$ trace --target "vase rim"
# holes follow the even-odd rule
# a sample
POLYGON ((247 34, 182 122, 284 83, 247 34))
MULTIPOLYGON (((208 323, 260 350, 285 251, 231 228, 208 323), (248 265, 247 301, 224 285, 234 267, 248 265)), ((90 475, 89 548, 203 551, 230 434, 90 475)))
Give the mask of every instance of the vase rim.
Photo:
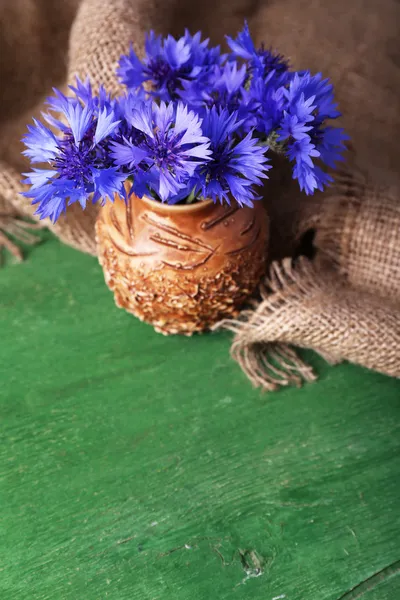
POLYGON ((193 204, 179 204, 173 205, 166 203, 161 202, 144 195, 143 197, 139 199, 153 210, 156 210, 157 212, 170 213, 172 212, 176 214, 183 213, 194 213, 200 211, 209 206, 214 204, 213 199, 208 199, 197 202, 193 204))

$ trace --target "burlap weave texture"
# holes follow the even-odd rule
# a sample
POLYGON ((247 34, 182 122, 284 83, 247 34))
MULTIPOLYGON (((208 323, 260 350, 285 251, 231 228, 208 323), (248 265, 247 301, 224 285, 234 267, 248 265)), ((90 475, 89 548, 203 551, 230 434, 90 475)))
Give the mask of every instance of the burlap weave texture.
MULTIPOLYGON (((352 138, 355 160, 339 174, 333 187, 325 193, 309 198, 300 193, 295 185, 276 170, 264 190, 271 219, 271 257, 281 258, 295 253, 302 239, 312 229, 315 253, 312 275, 303 265, 300 275, 288 274, 288 262, 273 267, 273 273, 281 272, 300 283, 302 291, 289 311, 294 295, 288 295, 284 338, 281 331, 282 323, 269 308, 265 316, 268 326, 260 321, 262 303, 255 309, 259 326, 256 346, 249 328, 248 349, 273 343, 283 362, 296 355, 285 347, 275 346, 279 342, 312 348, 335 360, 346 359, 396 376, 400 374, 400 345, 395 325, 400 301, 400 217, 398 160, 400 132, 400 45, 398 37, 400 6, 395 0, 385 0, 379 4, 371 0, 300 2, 293 0, 258 1, 250 0, 205 0, 201 3, 178 0, 66 0, 54 6, 53 0, 16 0, 0 4, 0 78, 3 91, 0 96, 0 243, 18 254, 17 248, 7 236, 7 232, 26 241, 31 236, 18 217, 32 216, 33 210, 28 201, 21 197, 21 173, 29 168, 22 157, 20 140, 31 117, 41 113, 43 100, 53 84, 65 88, 77 75, 90 77, 94 84, 103 83, 113 94, 121 91, 114 71, 119 57, 132 43, 138 52, 142 51, 145 32, 152 28, 158 32, 179 35, 187 25, 192 31, 202 29, 214 42, 221 41, 225 33, 235 34, 247 17, 255 37, 289 56, 294 67, 320 71, 333 79, 343 116, 343 124, 352 138), (383 299, 377 308, 369 302, 374 295, 383 299), (378 329, 386 332, 385 323, 394 335, 375 335, 378 329), (337 324, 341 323, 353 323, 346 331, 337 324), (312 298, 313 311, 307 311, 312 298)), ((75 205, 56 225, 47 224, 66 244, 95 255, 94 229, 97 207, 92 206, 84 212, 75 205)), ((245 347, 244 328, 232 346, 234 355, 245 347)), ((241 326, 252 320, 247 312, 241 326)))

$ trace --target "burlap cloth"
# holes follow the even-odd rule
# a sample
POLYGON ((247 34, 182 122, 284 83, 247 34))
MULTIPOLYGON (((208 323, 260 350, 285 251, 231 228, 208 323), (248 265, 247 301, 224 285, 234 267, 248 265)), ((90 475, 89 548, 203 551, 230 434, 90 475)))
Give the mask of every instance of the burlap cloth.
MULTIPOLYGON (((89 75, 95 84, 103 83, 114 94, 120 90, 114 74, 118 58, 132 41, 137 51, 141 51, 146 30, 180 35, 185 27, 205 32, 213 42, 222 41, 223 33, 236 34, 246 17, 257 42, 264 41, 290 58, 293 67, 321 71, 332 79, 343 115, 342 123, 353 140, 347 166, 339 172, 331 189, 309 198, 300 193, 279 158, 265 189, 265 199, 271 218, 271 270, 252 308, 244 311, 239 320, 225 325, 236 332, 232 352, 254 384, 269 389, 314 378, 312 371, 297 355, 290 345, 312 348, 333 362, 345 359, 394 376, 400 376, 400 213, 398 156, 400 148, 400 4, 394 0, 352 0, 314 0, 204 0, 200 3, 182 0, 15 0, 0 4, 0 243, 21 257, 15 239, 33 243, 35 238, 22 217, 32 217, 33 210, 28 201, 19 196, 21 172, 29 169, 22 156, 20 140, 32 115, 39 115, 44 98, 54 86, 63 87, 76 75, 89 75), (295 257, 304 252, 312 261, 295 257)), ((76 204, 56 225, 47 224, 66 244, 95 255, 94 228, 97 206, 83 212, 76 204)))

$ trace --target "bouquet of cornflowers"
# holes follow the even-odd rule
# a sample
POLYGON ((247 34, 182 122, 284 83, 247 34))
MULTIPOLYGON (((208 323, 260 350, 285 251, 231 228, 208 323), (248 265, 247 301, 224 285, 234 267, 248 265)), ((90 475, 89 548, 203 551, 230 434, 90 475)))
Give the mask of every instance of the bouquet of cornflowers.
POLYGON ((221 53, 220 47, 210 47, 209 40, 202 40, 200 32, 192 36, 188 31, 178 40, 169 35, 164 39, 151 32, 146 39, 144 59, 140 60, 132 48, 120 59, 117 75, 126 88, 126 94, 112 99, 102 86, 94 94, 89 80, 78 80, 68 97, 58 90, 47 101, 49 112, 43 115, 46 124, 35 120, 23 140, 26 146, 24 153, 34 163, 47 163, 46 168, 33 168, 24 181, 31 188, 24 194, 38 205, 36 212, 41 219, 48 217, 55 222, 68 205, 78 202, 84 209, 88 201, 113 201, 115 194, 125 198, 131 193, 171 204, 196 202, 205 199, 229 203, 234 198, 239 205, 252 206, 257 197, 257 188, 267 176, 269 151, 284 154, 292 164, 294 177, 307 195, 321 189, 332 180, 322 167, 333 167, 342 157, 346 136, 342 129, 327 126, 326 121, 340 115, 334 102, 332 85, 321 74, 313 75, 308 71, 292 71, 282 56, 264 48, 256 48, 246 24, 235 40, 227 36, 230 53, 221 53))

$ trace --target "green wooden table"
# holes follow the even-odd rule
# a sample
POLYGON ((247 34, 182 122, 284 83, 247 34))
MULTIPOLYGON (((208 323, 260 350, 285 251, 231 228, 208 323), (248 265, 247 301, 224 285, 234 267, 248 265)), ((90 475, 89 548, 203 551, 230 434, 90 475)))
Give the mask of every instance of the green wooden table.
POLYGON ((191 338, 164 337, 115 307, 96 260, 64 246, 46 233, 47 242, 30 250, 28 260, 20 266, 9 262, 0 272, 1 523, 0 542, 0 599, 5 600, 225 600, 238 599, 265 600, 395 600, 400 597, 400 443, 399 428, 400 382, 347 364, 331 368, 313 354, 307 355, 322 376, 317 383, 268 395, 253 389, 229 355, 230 335, 222 333, 191 338))

